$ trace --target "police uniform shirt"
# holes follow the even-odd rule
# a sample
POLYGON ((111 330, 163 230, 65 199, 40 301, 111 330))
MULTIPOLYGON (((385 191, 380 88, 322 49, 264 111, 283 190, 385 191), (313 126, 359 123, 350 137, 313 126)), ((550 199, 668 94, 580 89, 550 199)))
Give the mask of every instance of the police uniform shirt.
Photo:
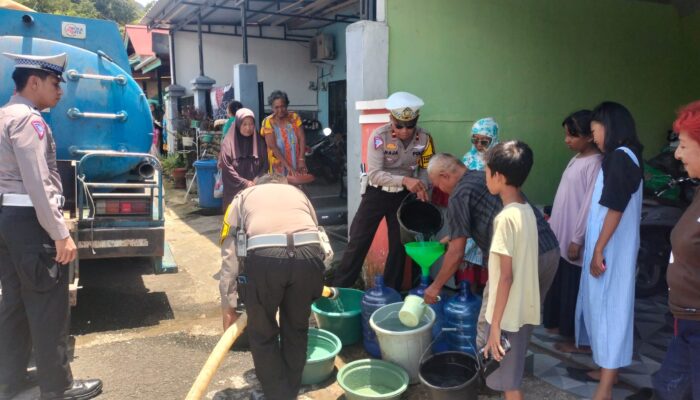
POLYGON ((248 188, 236 195, 231 205, 231 211, 225 221, 232 227, 238 227, 238 211, 244 218, 244 228, 249 237, 265 234, 285 234, 301 232, 318 231, 315 211, 309 200, 303 192, 292 185, 273 183, 268 183, 248 188))
POLYGON ((39 223, 50 236, 52 240, 66 239, 69 235, 63 216, 55 197, 62 194, 62 187, 56 161, 56 147, 51 130, 31 101, 19 95, 14 95, 7 104, 0 109, 0 170, 0 194, 28 194, 36 212, 39 223))
POLYGON ((374 186, 401 187, 403 178, 407 176, 416 177, 416 171, 417 167, 425 169, 431 157, 434 153, 434 148, 430 134, 420 127, 416 127, 414 135, 407 147, 401 139, 392 134, 392 127, 390 123, 374 130, 369 138, 367 149, 368 175, 369 183, 374 186))

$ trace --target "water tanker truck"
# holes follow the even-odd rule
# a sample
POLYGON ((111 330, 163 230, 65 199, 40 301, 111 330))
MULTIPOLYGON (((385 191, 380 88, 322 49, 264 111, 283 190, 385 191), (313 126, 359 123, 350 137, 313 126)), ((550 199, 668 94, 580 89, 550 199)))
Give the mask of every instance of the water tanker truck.
MULTIPOLYGON (((71 270, 74 276, 72 288, 77 288, 78 265, 80 260, 122 257, 151 257, 156 273, 167 271, 162 262, 165 249, 161 167, 158 159, 148 153, 153 139, 153 124, 147 98, 131 75, 126 51, 117 24, 109 21, 0 9, 0 52, 37 55, 67 54, 62 99, 53 109, 41 110, 55 137, 58 164, 65 197, 64 215, 78 248, 78 258, 71 270)), ((14 92, 14 84, 11 77, 14 67, 12 60, 0 56, 0 103, 4 104, 14 92)))

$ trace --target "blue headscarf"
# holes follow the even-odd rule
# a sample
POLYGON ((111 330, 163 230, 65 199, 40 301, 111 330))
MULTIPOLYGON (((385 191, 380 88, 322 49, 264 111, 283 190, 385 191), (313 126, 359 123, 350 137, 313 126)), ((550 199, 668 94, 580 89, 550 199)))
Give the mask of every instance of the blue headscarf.
MULTIPOLYGON (((477 120, 472 127, 470 137, 476 134, 491 137, 491 142, 488 147, 489 149, 499 142, 498 135, 499 127, 495 120, 491 117, 487 117, 477 120)), ((470 151, 465 154, 462 161, 470 170, 483 170, 485 167, 482 156, 482 152, 481 154, 473 143, 470 151)))

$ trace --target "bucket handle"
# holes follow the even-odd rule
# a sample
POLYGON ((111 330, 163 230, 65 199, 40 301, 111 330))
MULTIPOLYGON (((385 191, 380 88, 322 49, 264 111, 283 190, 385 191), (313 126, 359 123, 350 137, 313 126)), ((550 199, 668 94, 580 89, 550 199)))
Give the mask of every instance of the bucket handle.
MULTIPOLYGON (((440 337, 444 332, 455 332, 459 329, 455 328, 442 328, 438 334, 424 351, 419 361, 420 366, 423 362, 425 357, 429 350, 431 350, 433 345, 440 337)), ((467 341, 474 352, 475 357, 477 364, 478 369, 480 372, 483 371, 483 365, 481 361, 481 356, 474 346, 471 341, 467 341)))

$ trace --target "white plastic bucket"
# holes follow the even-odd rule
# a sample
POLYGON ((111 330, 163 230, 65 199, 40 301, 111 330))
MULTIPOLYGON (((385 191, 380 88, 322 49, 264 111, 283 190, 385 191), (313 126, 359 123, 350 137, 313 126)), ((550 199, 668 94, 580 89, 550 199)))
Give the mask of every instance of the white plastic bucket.
POLYGON ((398 302, 381 307, 372 314, 369 321, 372 328, 375 332, 379 343, 382 359, 396 364, 407 370, 411 384, 419 382, 419 369, 421 357, 432 341, 431 332, 436 317, 433 309, 427 306, 420 322, 415 328, 406 327, 399 319, 399 312, 404 303, 398 302))

